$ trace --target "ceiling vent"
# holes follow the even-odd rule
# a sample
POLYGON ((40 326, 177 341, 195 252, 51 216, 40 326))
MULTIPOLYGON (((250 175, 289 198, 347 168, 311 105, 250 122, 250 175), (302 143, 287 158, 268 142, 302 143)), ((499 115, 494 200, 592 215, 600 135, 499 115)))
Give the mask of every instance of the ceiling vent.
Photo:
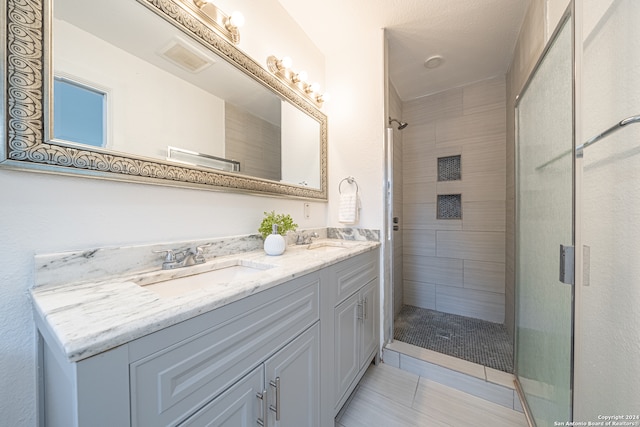
POLYGON ((214 63, 215 61, 206 54, 198 49, 192 46, 185 41, 179 38, 174 38, 166 47, 159 52, 160 55, 174 64, 192 73, 199 73, 214 63))

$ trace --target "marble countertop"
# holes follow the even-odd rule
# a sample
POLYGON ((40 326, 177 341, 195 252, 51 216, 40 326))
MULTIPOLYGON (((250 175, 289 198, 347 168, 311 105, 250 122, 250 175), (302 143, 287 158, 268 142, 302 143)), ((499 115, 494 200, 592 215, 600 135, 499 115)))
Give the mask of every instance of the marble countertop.
POLYGON ((31 295, 37 316, 41 319, 41 323, 56 340, 69 361, 78 361, 110 349, 251 295, 328 266, 358 254, 370 251, 380 246, 380 242, 366 241, 350 241, 330 239, 317 241, 339 242, 345 247, 335 250, 308 250, 306 246, 289 246, 282 256, 268 256, 261 250, 219 257, 200 265, 173 270, 148 272, 94 282, 44 285, 31 288, 31 295), (163 296, 142 285, 209 271, 220 263, 240 259, 247 265, 269 266, 269 268, 236 280, 193 290, 179 296, 163 296))

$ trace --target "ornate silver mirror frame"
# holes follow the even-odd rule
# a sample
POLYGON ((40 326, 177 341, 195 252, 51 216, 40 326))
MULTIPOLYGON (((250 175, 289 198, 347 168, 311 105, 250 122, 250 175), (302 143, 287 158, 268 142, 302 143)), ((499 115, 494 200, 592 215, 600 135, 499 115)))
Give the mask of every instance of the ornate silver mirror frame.
POLYGON ((104 150, 77 148, 48 143, 46 137, 48 85, 45 80, 51 78, 51 0, 8 0, 0 18, 0 47, 4 60, 0 90, 6 95, 5 101, 0 107, 0 133, 5 138, 0 147, 0 165, 8 168, 75 175, 96 178, 215 190, 241 191, 298 198, 327 200, 327 118, 322 112, 204 23, 200 17, 180 0, 136 0, 183 31, 199 40, 239 69, 293 104, 320 123, 321 142, 320 165, 320 188, 316 189, 166 162, 104 150))

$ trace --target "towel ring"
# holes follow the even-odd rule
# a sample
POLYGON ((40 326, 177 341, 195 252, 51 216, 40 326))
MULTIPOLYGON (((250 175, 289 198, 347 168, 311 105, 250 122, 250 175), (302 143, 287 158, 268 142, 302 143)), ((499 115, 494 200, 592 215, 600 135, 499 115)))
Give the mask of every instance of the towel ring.
POLYGON ((344 181, 347 181, 347 183, 352 185, 355 184, 356 188, 356 194, 358 193, 359 189, 358 185, 354 177, 350 176, 345 178, 340 182, 339 187, 339 193, 342 194, 341 189, 341 187, 344 181))

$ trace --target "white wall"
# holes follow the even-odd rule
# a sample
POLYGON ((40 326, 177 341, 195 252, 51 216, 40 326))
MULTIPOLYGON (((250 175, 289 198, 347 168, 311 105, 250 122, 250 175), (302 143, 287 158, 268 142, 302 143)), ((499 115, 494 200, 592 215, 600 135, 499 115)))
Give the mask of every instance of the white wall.
MULTIPOLYGON (((639 225, 640 199, 640 124, 628 126, 587 148, 578 167, 582 167, 581 200, 578 211, 582 216, 581 243, 590 247, 590 262, 588 286, 576 285, 576 354, 575 377, 575 420, 598 421, 598 416, 606 414, 640 414, 640 317, 638 309, 640 305, 640 229, 639 225)), ((583 56, 582 71, 581 140, 587 140, 623 119, 640 113, 640 58, 637 54, 640 44, 640 3, 635 0, 584 0, 583 56)))
POLYGON ((546 0, 545 7, 545 19, 546 23, 545 34, 545 40, 549 40, 558 25, 559 22, 570 3, 570 0, 546 0))
POLYGON ((331 194, 329 200, 328 225, 339 227, 338 218, 338 186, 341 180, 348 176, 352 176, 357 180, 362 206, 358 227, 373 229, 382 229, 384 214, 383 168, 384 156, 384 142, 386 123, 384 115, 383 32, 378 28, 358 28, 358 22, 354 22, 352 27, 341 27, 344 31, 342 43, 327 53, 327 90, 331 92, 332 98, 326 107, 329 117, 329 190, 331 194))
MULTIPOLYGON (((36 426, 36 361, 35 332, 28 292, 33 283, 33 254, 97 247, 149 243, 251 233, 257 232, 263 211, 272 209, 290 213, 302 228, 325 227, 327 208, 325 203, 311 202, 311 219, 303 219, 303 201, 285 199, 96 180, 22 172, 0 169, 0 219, 0 260, 0 311, 2 318, 0 339, 0 424, 10 426, 36 426)), ((324 80, 323 57, 275 0, 245 1, 248 30, 241 33, 246 43, 251 38, 262 48, 258 60, 262 62, 264 52, 272 49, 290 53, 301 49, 310 59, 307 66, 308 73, 320 82, 324 80)), ((330 145, 340 144, 331 133, 330 145)), ((355 167, 349 167, 350 173, 361 176, 355 167)), ((378 172, 371 172, 378 184, 378 172)), ((367 224, 376 224, 367 215, 367 224)), ((261 49, 251 50, 252 55, 261 49)), ((364 134, 365 141, 371 135, 364 134)))

